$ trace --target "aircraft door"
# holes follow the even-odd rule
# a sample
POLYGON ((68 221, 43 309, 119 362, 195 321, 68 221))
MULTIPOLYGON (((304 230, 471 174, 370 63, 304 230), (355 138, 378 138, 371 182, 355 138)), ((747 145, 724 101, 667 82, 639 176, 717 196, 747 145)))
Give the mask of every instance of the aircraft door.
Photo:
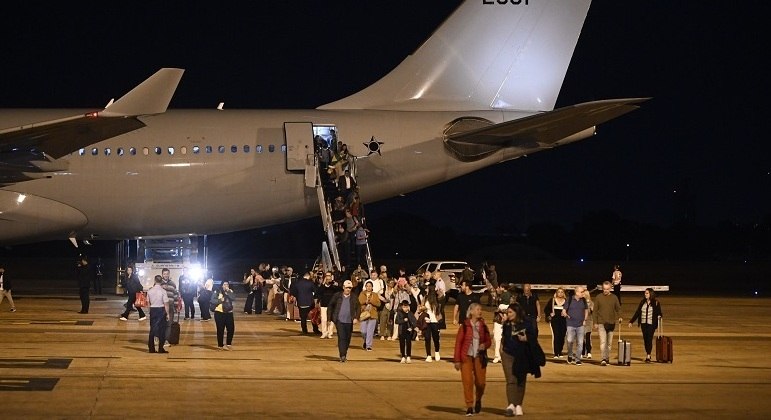
POLYGON ((286 145, 286 169, 289 171, 304 171, 306 166, 306 160, 308 155, 313 155, 314 151, 313 140, 313 125, 309 122, 284 122, 286 145))

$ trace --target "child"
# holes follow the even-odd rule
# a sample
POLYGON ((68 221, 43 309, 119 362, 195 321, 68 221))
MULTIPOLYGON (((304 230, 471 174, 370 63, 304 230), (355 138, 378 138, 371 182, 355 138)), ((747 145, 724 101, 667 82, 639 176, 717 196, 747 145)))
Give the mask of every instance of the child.
POLYGON ((403 300, 401 303, 396 315, 396 323, 398 326, 398 332, 401 356, 401 363, 411 363, 411 349, 414 332, 416 332, 416 318, 410 311, 410 304, 408 300, 403 300))

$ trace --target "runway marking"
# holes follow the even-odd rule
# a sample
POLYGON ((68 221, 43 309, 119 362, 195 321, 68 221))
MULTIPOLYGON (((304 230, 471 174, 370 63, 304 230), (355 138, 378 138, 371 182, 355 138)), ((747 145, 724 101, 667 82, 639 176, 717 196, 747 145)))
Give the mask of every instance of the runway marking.
POLYGON ((88 320, 16 320, 4 319, 0 320, 0 324, 21 325, 74 325, 89 326, 93 325, 94 321, 88 320))
POLYGON ((0 368, 34 368, 57 369, 68 369, 73 359, 69 358, 49 358, 47 359, 42 359, 38 360, 30 359, 0 359, 0 368))
POLYGON ((58 382, 60 378, 22 378, 0 377, 0 391, 52 391, 58 382))

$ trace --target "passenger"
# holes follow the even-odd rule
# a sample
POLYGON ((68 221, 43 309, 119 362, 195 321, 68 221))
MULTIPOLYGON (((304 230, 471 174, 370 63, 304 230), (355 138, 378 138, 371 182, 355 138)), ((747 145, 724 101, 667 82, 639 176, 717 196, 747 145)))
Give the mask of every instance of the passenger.
POLYGON ((605 281, 602 285, 602 293, 594 299, 594 304, 593 319, 594 327, 598 329, 600 339, 601 355, 601 365, 605 367, 608 363, 612 345, 613 332, 617 322, 621 323, 622 319, 620 316, 621 307, 617 297, 611 293, 612 286, 610 281, 605 281))
POLYGON ((466 407, 466 415, 470 416, 481 411, 482 399, 486 384, 486 369, 487 361, 486 350, 492 345, 489 330, 482 317, 482 309, 479 303, 471 303, 465 315, 457 333, 454 351, 454 366, 457 371, 461 371, 461 376, 466 407))
POLYGON ((394 309, 398 309, 394 303, 395 289, 395 280, 389 279, 386 284, 385 292, 381 296, 381 300, 383 303, 379 312, 379 323, 378 327, 380 339, 385 341, 386 337, 390 338, 392 334, 392 324, 388 321, 392 320, 395 313, 394 309))
POLYGON ((410 276, 409 281, 409 291, 411 295, 410 299, 411 303, 411 309, 413 312, 417 311, 417 306, 423 303, 424 299, 423 288, 422 290, 420 286, 416 277, 414 276, 410 276))
POLYGON ((411 363, 411 349, 414 331, 416 335, 416 326, 417 322, 415 317, 410 310, 409 301, 405 300, 400 303, 399 308, 396 314, 396 324, 398 327, 398 331, 401 359, 400 363, 411 363))
POLYGON ((216 304, 214 311, 214 315, 217 332, 217 342, 219 350, 231 350, 232 343, 234 335, 234 317, 233 313, 235 294, 229 287, 229 282, 224 281, 218 291, 214 292, 212 298, 212 302, 216 304), (227 337, 225 342, 225 331, 227 328, 227 337))
POLYGON ((442 330, 446 329, 446 320, 444 314, 444 303, 446 300, 446 286, 443 278, 440 272, 437 271, 433 273, 432 277, 434 281, 434 286, 436 291, 437 303, 437 307, 435 311, 438 317, 438 329, 442 330))
MULTIPOLYGON (((125 281, 128 297, 125 311, 121 314, 119 319, 123 321, 127 321, 130 314, 131 310, 135 303, 136 293, 143 291, 143 287, 137 275, 133 271, 133 267, 129 266, 126 268, 125 281)), ((139 317, 139 321, 142 321, 146 319, 145 313, 141 307, 136 307, 139 317)), ((0 266, 0 278, 2 275, 2 269, 0 266)))
POLYGON ((589 318, 589 307, 583 295, 585 290, 584 286, 576 286, 573 297, 569 299, 563 312, 566 318, 567 330, 567 342, 568 364, 582 365, 581 359, 582 355, 586 320, 589 318), (574 350, 573 345, 574 341, 576 345, 574 350))
POLYGON ((244 309, 244 314, 252 314, 253 308, 256 314, 262 314, 262 291, 264 279, 260 276, 255 268, 251 268, 249 274, 245 276, 243 282, 245 290, 247 293, 244 309))
POLYGON ((561 287, 556 290, 553 296, 546 305, 545 312, 547 313, 546 320, 550 325, 552 333, 553 355, 553 359, 561 359, 565 356, 562 355, 565 339, 567 329, 566 318, 563 311, 566 300, 565 291, 561 287))
POLYGON ((185 313, 184 320, 195 319, 195 308, 194 303, 197 293, 197 282, 189 276, 185 275, 183 272, 179 279, 180 290, 184 306, 185 313))
POLYGON ((540 368, 545 362, 543 353, 538 343, 534 325, 527 317, 523 308, 515 303, 510 305, 507 309, 503 325, 503 339, 502 366, 506 383, 506 392, 508 405, 505 413, 507 417, 523 415, 522 405, 526 388, 527 373, 533 374, 536 378, 540 377, 540 368))
POLYGON ((360 312, 359 300, 351 295, 353 284, 349 279, 343 282, 343 291, 335 294, 330 301, 328 308, 331 321, 335 324, 338 334, 338 345, 340 362, 346 362, 352 334, 353 325, 359 322, 358 315, 360 312))
POLYGON ((496 306, 498 303, 497 297, 498 283, 496 267, 493 263, 488 265, 486 261, 483 265, 483 272, 485 276, 487 290, 485 291, 488 296, 488 302, 487 306, 496 306))
POLYGON ((168 295, 162 287, 163 278, 157 274, 154 279, 154 286, 148 290, 148 304, 150 308, 150 330, 148 340, 149 353, 168 353, 163 346, 166 341, 166 325, 170 316, 168 309, 168 295), (156 352, 155 342, 156 338, 158 341, 158 349, 156 352))
POLYGON ((493 340, 495 347, 493 363, 499 363, 501 360, 501 349, 503 333, 503 325, 509 306, 510 305, 504 304, 499 304, 494 314, 493 323, 494 328, 493 331, 493 340))
POLYGON ((514 299, 513 295, 509 289, 509 284, 505 283, 499 283, 497 290, 497 294, 499 305, 506 305, 507 308, 511 303, 515 303, 515 299, 514 299))
MULTIPOLYGON (((396 283, 396 287, 394 297, 394 302, 401 302, 404 300, 408 300, 410 303, 411 312, 415 313, 416 320, 418 316, 416 312, 418 307, 417 302, 413 302, 414 298, 410 292, 409 285, 408 281, 403 277, 398 279, 396 283), (416 310, 414 311, 412 310, 413 304, 416 310)), ((388 340, 394 340, 398 339, 398 329, 393 327, 392 335, 388 340)), ((395 325, 395 317, 396 315, 394 310, 394 323, 395 325)))
MULTIPOLYGON (((307 336, 308 332, 307 327, 308 314, 315 304, 314 299, 315 284, 314 284, 310 273, 306 272, 300 280, 293 282, 290 290, 292 295, 296 297, 296 304, 299 309, 301 333, 307 336)), ((313 333, 316 334, 321 334, 317 325, 312 323, 313 333)))
POLYGON ((6 298, 8 299, 10 306, 9 312, 16 312, 16 308, 12 296, 12 284, 10 279, 5 276, 5 271, 4 267, 0 264, 0 304, 2 304, 3 299, 6 298))
POLYGON ((329 305, 333 296, 343 290, 335 280, 331 271, 327 271, 324 275, 322 283, 318 289, 319 302, 321 315, 321 339, 332 339, 334 332, 334 323, 332 322, 328 312, 329 305))
POLYGON ((210 307, 210 303, 213 292, 213 279, 209 278, 204 283, 202 287, 200 287, 198 295, 198 300, 199 308, 201 312, 201 322, 210 321, 211 317, 210 307))
POLYGON ((619 265, 615 265, 612 274, 613 294, 617 296, 620 305, 621 303, 621 289, 622 273, 619 265))
POLYGON ((291 288, 293 283, 297 280, 291 267, 286 267, 281 274, 281 270, 277 270, 281 275, 280 285, 283 293, 284 306, 285 310, 285 320, 290 321, 295 320, 294 312, 295 304, 295 297, 291 295, 291 288))
POLYGON ((351 175, 349 170, 345 170, 342 176, 338 177, 337 183, 340 194, 347 203, 349 198, 349 197, 356 187, 356 181, 351 175))
MULTIPOLYGON (((355 251, 357 264, 362 264, 366 262, 366 253, 368 239, 369 235, 369 230, 365 227, 363 218, 361 224, 357 228, 355 234, 355 251)), ((384 290, 384 285, 381 289, 381 291, 384 290)))
POLYGON ((473 294, 471 288, 471 283, 467 279, 460 282, 460 292, 457 297, 453 315, 453 325, 463 325, 467 311, 472 303, 478 303, 476 298, 473 294))
POLYGON ((372 351, 375 328, 377 321, 377 311, 381 304, 378 294, 373 292, 373 281, 367 280, 364 286, 364 290, 360 295, 358 299, 361 308, 360 319, 360 330, 364 341, 362 347, 368 351, 372 351))
POLYGON ((590 290, 584 290, 583 296, 587 303, 589 310, 589 315, 586 320, 584 328, 585 331, 584 344, 582 352, 582 358, 590 359, 592 358, 591 351, 592 349, 591 336, 593 328, 593 323, 592 316, 593 312, 594 304, 592 300, 590 290))
POLYGON ((432 356, 435 361, 440 361, 440 321, 444 318, 440 310, 440 306, 434 284, 428 288, 424 305, 427 316, 426 323, 426 327, 423 331, 426 353, 426 362, 432 362, 432 356), (433 355, 431 344, 433 340, 433 355))
POLYGON ((655 331, 658 327, 658 319, 663 316, 660 303, 657 299, 653 288, 647 288, 644 292, 644 296, 629 323, 630 329, 633 323, 637 320, 642 333, 644 345, 646 353, 645 363, 651 363, 652 343, 655 331))
MULTIPOLYGON (((167 303, 168 306, 169 322, 167 323, 166 338, 170 337, 171 333, 171 323, 174 319, 174 315, 176 312, 176 301, 179 295, 176 285, 170 277, 170 270, 167 268, 163 268, 161 272, 162 281, 161 286, 167 293, 169 299, 167 303)), ((167 340, 163 347, 169 347, 170 345, 167 340)))
POLYGON ((523 286, 523 291, 522 295, 518 297, 516 301, 525 311, 527 317, 533 324, 535 331, 537 337, 538 334, 538 323, 542 318, 542 311, 538 295, 537 293, 533 292, 531 284, 525 283, 523 286))

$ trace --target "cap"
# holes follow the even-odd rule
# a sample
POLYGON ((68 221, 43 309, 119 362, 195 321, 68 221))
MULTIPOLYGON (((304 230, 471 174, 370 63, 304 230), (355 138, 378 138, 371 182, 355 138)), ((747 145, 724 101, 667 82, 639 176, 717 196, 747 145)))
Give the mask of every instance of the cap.
POLYGON ((499 306, 498 304, 498 310, 502 312, 507 310, 509 306, 509 305, 504 304, 500 304, 499 306))
POLYGON ((345 280, 343 284, 343 287, 346 288, 348 287, 353 288, 353 284, 352 281, 348 280, 345 280))

